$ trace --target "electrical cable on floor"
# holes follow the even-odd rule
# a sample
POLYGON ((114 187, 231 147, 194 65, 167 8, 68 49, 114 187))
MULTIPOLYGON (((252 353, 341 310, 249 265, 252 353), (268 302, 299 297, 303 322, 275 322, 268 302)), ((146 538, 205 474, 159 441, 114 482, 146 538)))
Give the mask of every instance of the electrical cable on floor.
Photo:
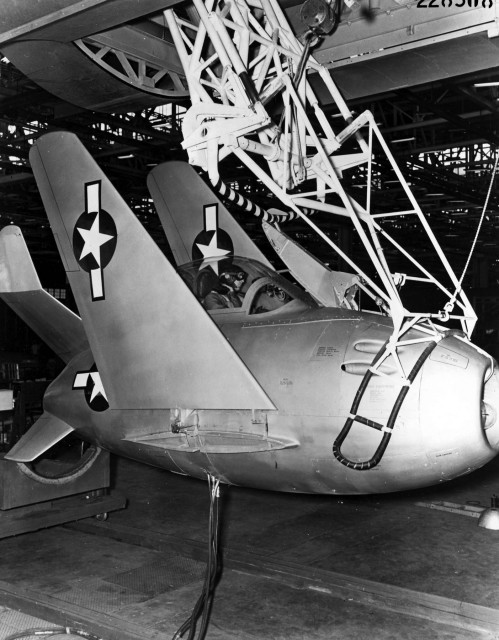
POLYGON ((174 635, 172 640, 180 640, 188 630, 187 640, 194 640, 198 620, 201 616, 201 621, 198 632, 197 640, 202 640, 205 636, 208 624, 212 601, 220 566, 218 550, 219 542, 219 480, 208 474, 208 486, 210 494, 210 506, 208 532, 208 557, 204 582, 201 594, 196 603, 190 616, 181 626, 174 635))
POLYGON ((8 636, 3 640, 24 640, 35 636, 48 638, 63 635, 71 635, 89 639, 90 640, 101 640, 103 639, 91 633, 81 630, 68 627, 59 627, 45 628, 42 627, 38 628, 31 628, 8 636))

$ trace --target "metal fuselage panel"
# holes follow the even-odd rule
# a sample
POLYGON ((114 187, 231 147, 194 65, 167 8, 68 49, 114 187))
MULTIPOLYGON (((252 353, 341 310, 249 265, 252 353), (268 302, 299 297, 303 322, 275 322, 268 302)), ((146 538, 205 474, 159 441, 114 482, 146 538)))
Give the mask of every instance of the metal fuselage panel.
MULTIPOLYGON (((103 411, 91 411, 81 390, 71 390, 76 372, 87 369, 93 365, 92 353, 86 352, 75 358, 48 390, 45 400, 46 409, 75 427, 81 436, 119 454, 173 471, 203 478, 209 472, 232 484, 284 491, 350 494, 397 491, 428 485, 461 475, 481 466, 496 455, 499 427, 495 423, 485 432, 482 425, 481 408, 486 374, 490 361, 471 345, 451 336, 443 338, 424 365, 408 393, 396 421, 392 439, 379 465, 368 471, 351 470, 337 461, 332 452, 332 444, 345 423, 364 372, 392 330, 386 318, 372 314, 319 309, 295 318, 222 324, 221 330, 276 406, 277 411, 210 410, 194 407, 195 425, 187 425, 178 438, 185 438, 185 445, 175 447, 152 444, 146 438, 152 434, 170 436, 172 431, 171 411, 165 409, 125 410, 115 406, 103 411), (215 433, 219 436, 225 434, 252 434, 263 439, 286 439, 295 445, 281 448, 244 452, 210 448, 202 436, 215 433), (188 436, 195 432, 198 445, 193 447, 188 436)), ((401 387, 400 378, 388 361, 383 376, 373 376, 358 411, 364 416, 381 424, 386 423, 401 387)), ((356 423, 343 446, 343 453, 352 459, 369 459, 382 439, 379 431, 356 423)), ((409 372, 426 344, 404 346, 401 352, 402 365, 409 372)), ((487 401, 499 404, 496 391, 487 401)), ((492 382, 499 387, 494 373, 492 382)))

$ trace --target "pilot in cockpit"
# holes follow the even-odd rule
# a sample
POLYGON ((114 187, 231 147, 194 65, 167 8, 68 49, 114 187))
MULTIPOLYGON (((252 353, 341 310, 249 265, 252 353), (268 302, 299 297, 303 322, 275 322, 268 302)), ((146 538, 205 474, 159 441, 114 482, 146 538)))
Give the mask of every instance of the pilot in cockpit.
POLYGON ((217 284, 203 300, 203 304, 207 310, 211 310, 229 308, 236 308, 241 307, 244 296, 242 289, 245 283, 247 277, 247 273, 237 266, 229 263, 220 267, 220 271, 217 284))

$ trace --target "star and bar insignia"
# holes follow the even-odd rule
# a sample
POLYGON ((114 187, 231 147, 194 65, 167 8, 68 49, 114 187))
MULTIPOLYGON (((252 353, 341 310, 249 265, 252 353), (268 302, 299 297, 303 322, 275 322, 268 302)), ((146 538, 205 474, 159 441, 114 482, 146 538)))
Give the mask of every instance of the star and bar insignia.
POLYGON ((232 240, 228 233, 218 226, 218 204, 204 205, 204 229, 195 238, 192 249, 192 258, 194 261, 202 259, 204 261, 199 268, 201 270, 208 265, 218 274, 218 260, 222 259, 234 253, 234 248, 232 240))
POLYGON ((81 268, 89 273, 92 299, 94 301, 105 299, 104 277, 103 271, 110 261, 116 248, 117 240, 116 226, 111 216, 101 206, 101 181, 85 183, 85 211, 78 219, 74 228, 73 237, 73 248, 75 256, 81 268))
POLYGON ((89 407, 95 411, 103 411, 109 408, 109 404, 107 398, 99 373, 95 364, 94 363, 90 370, 86 371, 77 372, 74 379, 72 388, 74 390, 83 389, 86 401, 89 407))

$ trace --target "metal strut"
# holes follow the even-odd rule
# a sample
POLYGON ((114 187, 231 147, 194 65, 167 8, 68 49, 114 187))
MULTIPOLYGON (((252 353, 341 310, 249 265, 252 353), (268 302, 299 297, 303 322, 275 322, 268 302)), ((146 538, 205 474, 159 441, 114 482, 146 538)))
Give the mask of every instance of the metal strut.
POLYGON ((349 468, 361 471, 371 469, 379 464, 385 452, 394 430, 394 426, 403 402, 413 382, 424 363, 428 358, 438 343, 438 340, 433 340, 420 355, 413 367, 407 379, 407 383, 401 389, 396 399, 387 422, 386 426, 357 414, 358 408, 371 379, 375 374, 374 365, 383 358, 389 341, 386 342, 375 357, 370 368, 366 372, 354 398, 349 416, 342 430, 334 442, 332 448, 333 454, 338 461, 349 468), (368 461, 355 462, 345 457, 341 452, 341 448, 355 421, 383 432, 383 436, 380 443, 373 456, 368 461))

